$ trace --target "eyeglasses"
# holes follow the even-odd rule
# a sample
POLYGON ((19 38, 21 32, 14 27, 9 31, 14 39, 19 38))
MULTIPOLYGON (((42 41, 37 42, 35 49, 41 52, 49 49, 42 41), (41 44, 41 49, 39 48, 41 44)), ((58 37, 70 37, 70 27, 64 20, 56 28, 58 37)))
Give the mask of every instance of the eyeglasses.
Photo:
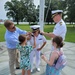
POLYGON ((14 24, 12 27, 12 25, 6 29, 8 29, 8 30, 12 32, 12 31, 16 31, 14 30, 16 29, 14 24))

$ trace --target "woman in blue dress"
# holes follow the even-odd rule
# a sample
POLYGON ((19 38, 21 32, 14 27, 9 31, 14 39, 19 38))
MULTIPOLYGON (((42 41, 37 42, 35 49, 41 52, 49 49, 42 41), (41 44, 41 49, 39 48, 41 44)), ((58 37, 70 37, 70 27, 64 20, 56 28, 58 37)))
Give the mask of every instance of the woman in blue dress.
POLYGON ((54 66, 57 62, 57 60, 59 56, 59 55, 63 53, 61 49, 59 48, 63 47, 62 37, 58 36, 57 36, 55 37, 54 37, 52 41, 52 45, 54 46, 54 50, 51 51, 49 60, 48 61, 46 57, 43 53, 41 56, 43 60, 47 63, 46 68, 46 75, 60 75, 61 70, 59 69, 57 70, 54 66))
POLYGON ((27 39, 25 35, 20 35, 19 38, 19 42, 20 42, 17 46, 17 48, 20 52, 20 67, 22 70, 22 75, 25 75, 25 71, 27 71, 27 75, 31 75, 31 71, 30 73, 31 67, 29 55, 30 53, 33 49, 34 48, 36 47, 35 38, 34 36, 33 40, 34 38, 34 46, 33 47, 28 45, 27 44, 27 39))

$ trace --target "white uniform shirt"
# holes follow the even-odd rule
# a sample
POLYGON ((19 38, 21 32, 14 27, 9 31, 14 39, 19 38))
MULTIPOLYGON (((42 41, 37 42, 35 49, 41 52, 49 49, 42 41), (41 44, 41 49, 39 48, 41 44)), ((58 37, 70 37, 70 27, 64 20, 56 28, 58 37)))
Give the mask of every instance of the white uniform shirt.
MULTIPOLYGON (((46 38, 42 35, 39 34, 36 38, 36 48, 34 49, 41 48, 39 47, 43 44, 42 43, 46 42, 46 38)), ((34 46, 32 45, 34 45, 33 36, 32 36, 30 40, 30 45, 34 46)))
POLYGON ((55 26, 53 32, 56 36, 60 36, 64 39, 62 40, 65 40, 66 31, 67 31, 66 25, 64 21, 61 19, 55 26))

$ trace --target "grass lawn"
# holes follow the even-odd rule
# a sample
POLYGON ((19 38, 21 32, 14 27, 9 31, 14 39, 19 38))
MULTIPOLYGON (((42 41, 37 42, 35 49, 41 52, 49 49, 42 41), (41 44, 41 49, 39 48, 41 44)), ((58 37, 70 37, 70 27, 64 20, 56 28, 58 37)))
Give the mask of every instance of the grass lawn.
MULTIPOLYGON (((67 25, 67 32, 65 41, 70 42, 74 42, 75 44, 75 27, 72 26, 74 25, 67 25)), ((0 25, 0 42, 6 41, 4 39, 4 35, 6 30, 4 26, 2 25, 0 25)), ((44 27, 44 31, 47 32, 52 32, 54 27, 54 25, 45 25, 44 27)), ((18 27, 22 29, 27 31, 31 31, 30 26, 28 25, 15 25, 18 27)), ((47 39, 49 39, 48 37, 47 39)))

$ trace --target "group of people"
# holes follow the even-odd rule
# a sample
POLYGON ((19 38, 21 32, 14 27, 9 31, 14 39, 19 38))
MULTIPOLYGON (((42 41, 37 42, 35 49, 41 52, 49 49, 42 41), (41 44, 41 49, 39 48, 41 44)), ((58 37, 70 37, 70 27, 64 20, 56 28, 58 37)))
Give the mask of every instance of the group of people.
POLYGON ((6 20, 4 23, 4 25, 6 28, 5 38, 8 52, 9 57, 9 61, 10 75, 16 75, 15 72, 15 67, 14 67, 16 63, 16 69, 17 69, 21 68, 22 70, 22 75, 25 75, 26 70, 27 72, 28 73, 26 74, 31 75, 31 71, 32 73, 34 68, 33 62, 34 60, 34 56, 36 56, 36 64, 35 64, 37 72, 38 71, 40 71, 40 54, 41 54, 41 58, 47 63, 46 70, 46 75, 60 75, 60 71, 59 70, 55 72, 55 69, 52 67, 54 63, 55 63, 59 56, 58 53, 61 53, 59 54, 63 53, 63 48, 62 50, 63 45, 63 41, 65 40, 66 31, 67 31, 66 25, 62 18, 62 15, 63 11, 61 10, 53 10, 52 13, 52 17, 54 21, 56 24, 54 28, 53 32, 51 32, 49 33, 40 31, 40 26, 38 25, 34 25, 29 27, 32 29, 32 32, 28 32, 24 30, 22 30, 15 26, 13 22, 9 20, 6 20), (45 46, 47 41, 46 40, 45 36, 47 36, 51 38, 52 38, 52 46, 50 56, 48 61, 46 57, 43 53, 42 55, 41 53, 42 48, 45 46), (20 64, 18 61, 19 55, 19 51, 20 53, 20 64), (50 66, 50 72, 48 72, 49 68, 48 70, 48 66, 50 66))

